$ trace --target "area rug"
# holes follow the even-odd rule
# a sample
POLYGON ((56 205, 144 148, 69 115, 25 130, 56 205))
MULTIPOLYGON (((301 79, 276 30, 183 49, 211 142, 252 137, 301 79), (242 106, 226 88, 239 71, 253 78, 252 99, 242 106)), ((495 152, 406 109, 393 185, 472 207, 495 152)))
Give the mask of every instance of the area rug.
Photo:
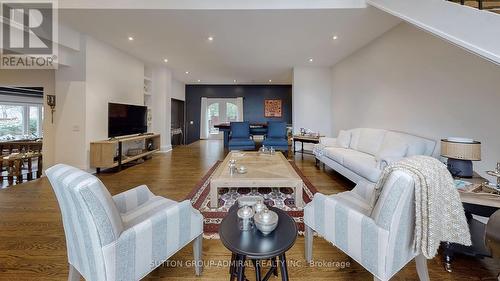
MULTIPOLYGON (((295 221, 299 230, 299 234, 303 234, 304 229, 303 216, 303 208, 296 207, 292 188, 235 188, 225 188, 219 189, 219 207, 214 209, 209 207, 209 202, 210 180, 213 174, 222 161, 217 161, 207 173, 193 189, 186 199, 191 201, 194 208, 200 211, 204 218, 204 237, 207 239, 219 239, 218 233, 219 225, 227 213, 229 209, 236 201, 240 196, 251 195, 258 195, 263 197, 266 205, 279 208, 287 212, 295 221)), ((317 190, 303 174, 293 161, 289 162, 303 181, 303 199, 305 204, 309 203, 312 199, 317 190)))

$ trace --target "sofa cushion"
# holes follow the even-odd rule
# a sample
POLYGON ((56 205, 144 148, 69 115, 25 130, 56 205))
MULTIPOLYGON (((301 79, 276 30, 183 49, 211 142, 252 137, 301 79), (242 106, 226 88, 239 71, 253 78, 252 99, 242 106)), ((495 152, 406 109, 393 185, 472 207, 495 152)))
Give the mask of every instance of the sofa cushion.
POLYGON ((326 149, 325 147, 324 155, 342 165, 344 164, 344 158, 346 155, 359 153, 357 151, 350 149, 343 148, 337 147, 327 147, 326 149))
POLYGON ((389 146, 396 146, 402 143, 408 145, 407 152, 404 156, 425 155, 431 155, 433 151, 427 152, 427 147, 426 140, 420 137, 415 136, 408 134, 396 132, 387 132, 387 133, 384 139, 384 147, 389 146))
POLYGON ((402 158, 407 155, 408 148, 408 144, 404 143, 405 142, 392 143, 384 142, 384 143, 379 151, 376 156, 376 161, 379 162, 383 159, 391 159, 402 158))
POLYGON ((367 153, 372 155, 376 155, 380 148, 383 142, 386 132, 385 130, 377 129, 364 128, 360 130, 359 137, 355 150, 367 153))
POLYGON ((343 165, 347 168, 359 175, 367 179, 372 182, 377 182, 381 174, 381 170, 377 168, 377 163, 374 156, 364 153, 358 151, 354 151, 357 153, 351 153, 344 155, 343 165))
POLYGON ((351 133, 350 131, 340 130, 336 141, 337 146, 343 148, 349 148, 349 147, 351 140, 351 133))

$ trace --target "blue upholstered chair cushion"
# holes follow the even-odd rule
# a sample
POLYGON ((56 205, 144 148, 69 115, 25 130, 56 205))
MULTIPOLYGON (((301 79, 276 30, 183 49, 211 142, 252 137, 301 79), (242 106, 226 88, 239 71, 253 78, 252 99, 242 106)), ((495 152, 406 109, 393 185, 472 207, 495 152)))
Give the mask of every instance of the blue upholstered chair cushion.
POLYGON ((250 136, 250 127, 249 122, 232 122, 230 123, 231 131, 231 138, 247 138, 247 140, 250 136))
POLYGON ((231 138, 229 142, 229 146, 255 146, 255 142, 254 141, 250 139, 236 138, 231 138))
POLYGON ((266 138, 263 143, 264 146, 269 147, 280 147, 287 146, 288 148, 288 143, 287 139, 283 138, 266 138))
POLYGON ((287 131, 285 122, 277 121, 271 121, 273 122, 268 122, 268 125, 267 138, 286 138, 287 131))

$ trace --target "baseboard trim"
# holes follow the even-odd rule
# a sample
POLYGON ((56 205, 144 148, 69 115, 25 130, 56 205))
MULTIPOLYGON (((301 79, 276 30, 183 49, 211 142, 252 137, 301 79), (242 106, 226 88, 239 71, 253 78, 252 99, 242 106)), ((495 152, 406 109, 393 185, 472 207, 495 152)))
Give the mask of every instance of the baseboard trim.
POLYGON ((161 146, 160 151, 162 153, 168 152, 172 150, 172 145, 168 145, 166 146, 161 146))

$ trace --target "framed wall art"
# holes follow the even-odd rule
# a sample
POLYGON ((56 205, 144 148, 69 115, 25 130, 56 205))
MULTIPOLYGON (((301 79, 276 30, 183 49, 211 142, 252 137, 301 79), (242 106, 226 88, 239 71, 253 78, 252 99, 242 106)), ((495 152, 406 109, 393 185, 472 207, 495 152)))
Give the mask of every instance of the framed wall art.
POLYGON ((280 99, 266 99, 265 102, 265 108, 264 110, 266 119, 267 118, 271 118, 275 117, 280 118, 282 117, 282 100, 280 99))

